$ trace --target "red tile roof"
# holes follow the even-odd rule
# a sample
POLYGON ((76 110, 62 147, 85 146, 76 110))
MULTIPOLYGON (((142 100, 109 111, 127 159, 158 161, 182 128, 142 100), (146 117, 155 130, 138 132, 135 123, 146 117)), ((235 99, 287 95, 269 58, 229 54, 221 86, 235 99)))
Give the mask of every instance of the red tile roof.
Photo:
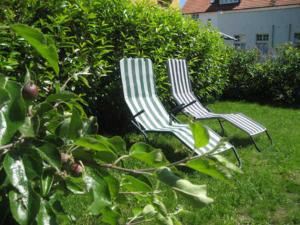
POLYGON ((183 8, 183 13, 186 14, 198 13, 209 12, 223 11, 230 10, 237 10, 250 9, 257 8, 274 7, 279 6, 296 5, 300 5, 300 0, 240 0, 240 3, 236 4, 225 4, 227 5, 212 4, 211 5, 210 0, 187 0, 183 8))

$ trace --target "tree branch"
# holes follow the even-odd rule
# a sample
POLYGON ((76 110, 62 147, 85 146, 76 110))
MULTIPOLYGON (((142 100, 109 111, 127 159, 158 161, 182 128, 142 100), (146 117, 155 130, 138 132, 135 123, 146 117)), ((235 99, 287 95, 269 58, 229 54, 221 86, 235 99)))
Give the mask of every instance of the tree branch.
POLYGON ((124 168, 122 167, 116 166, 112 164, 100 164, 100 167, 108 168, 109 169, 113 169, 121 171, 135 174, 139 174, 152 175, 152 173, 150 173, 150 172, 138 169, 139 170, 133 169, 124 168))
POLYGON ((131 156, 128 155, 124 155, 120 157, 114 162, 113 161, 113 165, 117 165, 120 161, 131 156))
POLYGON ((3 151, 2 155, 3 154, 5 154, 9 149, 14 147, 16 145, 25 141, 23 140, 25 139, 21 138, 16 141, 12 143, 6 145, 0 146, 0 151, 3 151))

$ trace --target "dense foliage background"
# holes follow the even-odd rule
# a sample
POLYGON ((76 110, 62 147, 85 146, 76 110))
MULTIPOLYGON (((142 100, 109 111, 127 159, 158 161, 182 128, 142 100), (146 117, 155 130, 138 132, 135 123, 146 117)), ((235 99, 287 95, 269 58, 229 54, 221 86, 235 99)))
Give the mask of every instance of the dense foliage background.
POLYGON ((289 45, 283 45, 278 48, 274 57, 270 57, 262 61, 258 50, 244 51, 229 49, 228 77, 228 82, 224 91, 224 98, 243 100, 247 100, 270 104, 293 105, 300 103, 300 49, 289 45))
MULTIPOLYGON (((162 100, 167 101, 169 97, 169 87, 165 63, 169 57, 187 58, 189 65, 190 73, 193 78, 194 87, 198 95, 205 100, 213 99, 221 94, 225 84, 226 66, 224 55, 224 45, 218 33, 207 27, 201 26, 196 22, 188 18, 184 18, 178 10, 164 9, 154 4, 142 3, 133 4, 130 0, 103 0, 91 1, 79 0, 57 1, 53 0, 47 1, 28 0, 22 1, 1 1, 0 19, 4 24, 17 23, 24 23, 39 28, 45 33, 53 37, 57 46, 60 50, 59 55, 61 72, 58 79, 61 80, 85 68, 93 75, 85 77, 89 82, 90 87, 86 87, 77 82, 72 83, 72 90, 82 95, 90 104, 92 112, 98 116, 102 128, 107 132, 120 131, 125 128, 128 120, 127 109, 123 102, 119 68, 119 60, 124 57, 150 57, 154 62, 158 88, 162 100)), ((5 32, 1 32, 0 37, 2 43, 0 57, 3 61, 0 67, 0 73, 16 77, 22 80, 22 73, 25 64, 29 66, 34 76, 38 77, 38 83, 51 91, 57 79, 53 72, 46 69, 40 64, 30 65, 32 51, 24 41, 2 27, 5 32)))

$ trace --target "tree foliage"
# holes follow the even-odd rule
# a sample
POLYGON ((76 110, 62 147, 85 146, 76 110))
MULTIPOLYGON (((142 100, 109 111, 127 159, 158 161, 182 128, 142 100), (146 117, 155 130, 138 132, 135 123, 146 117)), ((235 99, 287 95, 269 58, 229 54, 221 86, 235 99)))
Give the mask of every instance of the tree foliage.
MULTIPOLYGON (((166 185, 177 194, 189 199, 198 207, 213 201, 207 194, 206 185, 194 184, 178 175, 176 165, 184 166, 206 174, 218 179, 229 181, 227 168, 237 168, 222 158, 215 156, 210 159, 200 160, 198 156, 194 157, 190 156, 177 162, 169 163, 161 149, 156 149, 145 143, 136 143, 128 149, 123 139, 119 136, 105 137, 98 134, 98 124, 95 118, 86 114, 84 107, 88 105, 79 95, 66 90, 72 79, 76 79, 86 73, 76 73, 76 76, 71 76, 63 82, 57 82, 52 93, 42 90, 38 99, 32 100, 21 94, 24 85, 10 77, 0 76, 0 179, 1 183, 0 192, 1 224, 36 224, 40 225, 51 224, 69 224, 77 218, 64 210, 62 202, 64 196, 79 195, 87 195, 89 200, 86 213, 97 217, 102 224, 132 224, 150 221, 161 224, 181 224, 176 216, 180 211, 172 211, 166 207, 163 201, 160 185, 166 185), (131 164, 127 162, 140 162, 131 164)), ((38 62, 32 61, 32 65, 36 63, 46 64, 55 71, 59 62, 55 52, 44 52, 51 44, 49 51, 54 51, 56 48, 53 41, 38 30, 25 25, 11 25, 11 27, 18 35, 26 40, 46 61, 38 62)), ((208 141, 204 131, 200 134, 194 135, 198 146, 205 145, 208 141)), ((23 69, 25 83, 32 82, 31 71, 23 69)), ((202 129, 198 125, 194 125, 190 127, 194 133, 202 129)))

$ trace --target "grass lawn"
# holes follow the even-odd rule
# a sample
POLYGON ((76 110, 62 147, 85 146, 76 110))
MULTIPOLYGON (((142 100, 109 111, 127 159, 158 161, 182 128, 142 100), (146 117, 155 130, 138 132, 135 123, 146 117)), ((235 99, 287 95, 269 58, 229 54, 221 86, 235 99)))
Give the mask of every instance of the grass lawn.
MULTIPOLYGON (((243 174, 236 177, 235 186, 230 186, 222 182, 197 173, 186 172, 192 181, 199 184, 207 184, 209 195, 215 199, 214 203, 203 208, 196 208, 190 205, 187 200, 181 199, 182 205, 192 212, 183 215, 181 218, 182 223, 188 225, 210 224, 215 225, 237 225, 241 224, 248 225, 265 225, 263 224, 285 225, 300 224, 300 109, 284 108, 280 108, 249 103, 235 102, 218 102, 209 106, 214 112, 241 112, 261 123, 267 127, 274 141, 274 147, 259 153, 258 153, 245 134, 227 123, 225 123, 225 129, 231 143, 236 146, 243 161, 243 174)), ((86 206, 83 199, 67 199, 65 206, 67 210, 71 210, 76 217, 79 217, 77 224, 99 224, 96 218, 89 217, 83 213, 86 206), (75 202, 77 207, 72 207, 75 202)), ((181 144, 174 138, 159 135, 153 144, 159 146, 171 145, 167 149, 177 148, 183 148, 181 144)), ((258 136, 258 143, 265 146, 269 144, 265 135, 258 136)), ((211 121, 204 122, 216 130, 220 130, 217 122, 211 121)), ((229 152, 225 155, 234 160, 233 154, 229 152)), ((173 199, 171 197, 167 201, 171 207, 173 199)), ((132 135, 131 139, 136 139, 137 135, 132 135)))

